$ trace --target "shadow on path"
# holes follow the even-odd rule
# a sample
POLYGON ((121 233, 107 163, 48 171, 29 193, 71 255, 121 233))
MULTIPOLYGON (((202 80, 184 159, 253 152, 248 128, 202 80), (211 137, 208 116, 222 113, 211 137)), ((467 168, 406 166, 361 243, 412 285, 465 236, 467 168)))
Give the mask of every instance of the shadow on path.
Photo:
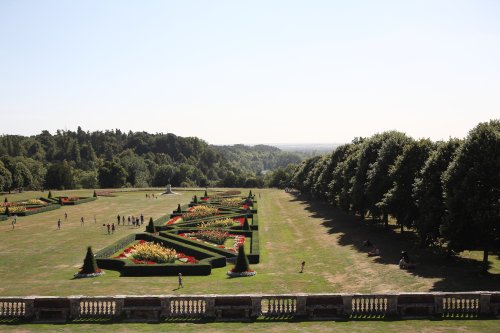
MULTIPOLYGON (((425 278, 436 278, 441 280, 435 283, 431 291, 478 291, 483 290, 500 291, 500 274, 490 274, 484 275, 480 274, 481 261, 458 257, 448 258, 441 248, 420 248, 417 237, 413 232, 407 231, 402 234, 395 231, 393 226, 387 229, 381 224, 374 224, 370 221, 363 220, 358 216, 351 215, 329 205, 302 197, 297 197, 289 201, 299 202, 306 205, 306 210, 310 212, 313 217, 323 219, 323 225, 332 234, 340 234, 339 244, 345 246, 353 246, 358 252, 367 253, 372 249, 363 245, 364 241, 368 240, 380 249, 381 255, 373 259, 377 263, 387 265, 397 265, 399 260, 401 251, 406 250, 410 256, 411 260, 417 264, 416 268, 407 272, 414 275, 425 278)), ((499 257, 491 254, 490 258, 499 257)))

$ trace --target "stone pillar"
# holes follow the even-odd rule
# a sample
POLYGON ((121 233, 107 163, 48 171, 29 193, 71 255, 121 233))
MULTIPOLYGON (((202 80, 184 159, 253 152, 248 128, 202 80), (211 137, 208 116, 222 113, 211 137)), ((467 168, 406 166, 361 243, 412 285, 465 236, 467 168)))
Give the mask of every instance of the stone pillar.
POLYGON ((170 316, 170 298, 168 297, 161 297, 160 300, 161 307, 160 318, 169 318, 170 316))
POLYGON ((350 316, 352 313, 352 302, 353 296, 351 295, 342 295, 343 302, 344 306, 344 313, 346 316, 350 316))
POLYGON ((115 302, 115 313, 114 317, 115 319, 124 317, 123 316, 123 312, 124 302, 125 296, 114 296, 113 298, 115 302))
POLYGON ((398 295, 387 295, 387 306, 386 315, 389 316, 395 316, 399 313, 397 311, 398 299, 398 295))
POLYGON ((436 294, 438 293, 434 294, 434 312, 431 314, 436 315, 442 315, 444 311, 443 308, 443 298, 444 298, 443 294, 436 294))
POLYGON ((25 311, 24 318, 26 321, 30 321, 34 319, 35 314, 34 305, 34 297, 26 297, 25 299, 24 297, 25 305, 25 311))
POLYGON ((307 314, 306 307, 307 299, 307 295, 297 295, 296 298, 296 316, 301 317, 306 316, 307 314))
POLYGON ((479 314, 483 315, 492 314, 490 306, 491 294, 482 293, 480 294, 479 307, 479 314))
POLYGON ((213 318, 216 316, 215 311, 215 302, 216 296, 211 295, 209 296, 204 296, 205 304, 205 317, 208 317, 213 318))
POLYGON ((69 319, 72 320, 78 318, 80 314, 80 301, 81 297, 79 296, 71 296, 69 297, 68 297, 70 304, 69 315, 69 319))
POLYGON ((252 306, 251 317, 253 317, 255 318, 261 315, 262 313, 262 307, 261 303, 262 297, 253 295, 251 297, 252 306))

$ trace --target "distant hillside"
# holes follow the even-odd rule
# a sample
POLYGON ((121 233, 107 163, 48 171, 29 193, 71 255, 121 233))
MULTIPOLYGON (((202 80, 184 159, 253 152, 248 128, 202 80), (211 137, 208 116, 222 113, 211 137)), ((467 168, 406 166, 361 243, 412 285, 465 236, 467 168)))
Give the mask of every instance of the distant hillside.
POLYGON ((297 143, 286 143, 282 144, 271 144, 274 146, 282 150, 282 151, 293 152, 304 154, 310 157, 316 155, 320 155, 331 152, 341 145, 341 143, 309 143, 305 144, 297 143))
POLYGON ((296 164, 301 162, 306 156, 296 153, 283 151, 276 147, 265 145, 258 145, 250 146, 239 144, 234 145, 213 146, 232 166, 241 168, 247 172, 255 173, 257 174, 264 171, 273 170, 286 167, 290 164, 296 164))
POLYGON ((290 164, 302 162, 303 155, 282 151, 278 148, 264 145, 250 146, 239 145, 229 146, 213 146, 196 137, 180 137, 171 133, 123 132, 118 129, 92 132, 82 130, 80 126, 76 131, 57 131, 54 135, 47 131, 32 136, 4 135, 0 136, 0 191, 8 191, 22 188, 26 189, 61 188, 131 187, 164 186, 169 183, 175 186, 201 186, 250 187, 265 186, 262 171, 285 167, 290 164))

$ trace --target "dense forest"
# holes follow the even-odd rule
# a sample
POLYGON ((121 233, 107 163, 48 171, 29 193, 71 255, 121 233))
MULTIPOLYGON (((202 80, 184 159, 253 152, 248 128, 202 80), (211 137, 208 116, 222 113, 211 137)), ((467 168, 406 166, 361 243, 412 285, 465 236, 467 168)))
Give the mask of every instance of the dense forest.
POLYGON ((226 146, 213 146, 195 137, 180 137, 173 134, 151 134, 144 132, 131 132, 125 133, 119 130, 89 132, 84 131, 79 127, 77 131, 58 131, 53 135, 47 131, 33 136, 0 135, 0 191, 11 191, 15 189, 51 189, 141 187, 154 186, 164 186, 169 183, 175 186, 191 186, 262 187, 266 185, 266 171, 300 162, 303 158, 299 154, 284 152, 276 148, 262 145, 251 147, 242 145, 226 146))
POLYGON ((422 245, 445 245, 448 250, 480 249, 484 251, 483 270, 487 270, 488 252, 500 250, 500 120, 494 120, 476 126, 464 140, 452 139, 441 142, 433 142, 427 139, 416 140, 400 132, 392 131, 381 133, 368 138, 356 138, 350 143, 340 146, 330 154, 313 157, 304 161, 297 167, 291 167, 287 170, 278 169, 273 174, 269 183, 280 186, 290 186, 313 198, 325 201, 334 206, 387 227, 389 218, 393 217, 403 233, 404 227, 417 233, 422 245))

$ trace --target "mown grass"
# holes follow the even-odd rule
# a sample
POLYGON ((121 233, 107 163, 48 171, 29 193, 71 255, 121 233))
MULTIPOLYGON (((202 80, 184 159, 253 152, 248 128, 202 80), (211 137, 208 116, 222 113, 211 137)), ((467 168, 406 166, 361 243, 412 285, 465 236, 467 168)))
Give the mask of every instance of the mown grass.
MULTIPOLYGON (((261 263, 252 267, 259 273, 255 277, 230 279, 225 274, 230 267, 214 269, 211 276, 184 278, 184 288, 178 291, 176 277, 120 277, 118 272, 107 270, 105 276, 94 279, 73 279, 73 275, 82 263, 88 244, 96 251, 128 234, 143 231, 146 227, 119 226, 114 235, 108 235, 102 224, 116 222, 116 215, 144 215, 146 224, 150 216, 156 218, 172 211, 180 203, 187 203, 194 194, 202 195, 204 191, 188 191, 175 196, 162 196, 157 199, 147 199, 144 191, 119 192, 116 197, 100 197, 97 201, 75 206, 66 206, 58 210, 19 218, 15 231, 11 229, 10 220, 0 222, 0 296, 49 295, 193 294, 203 294, 329 292, 371 292, 453 290, 500 290, 500 262, 497 256, 491 256, 492 267, 488 276, 478 275, 481 257, 478 252, 467 252, 461 257, 451 261, 440 254, 430 250, 418 248, 410 233, 401 235, 370 224, 321 204, 298 199, 279 190, 255 190, 259 204, 259 218, 261 263), (400 271, 396 264, 400 249, 407 249, 420 264, 415 271, 400 271), (366 255, 368 250, 361 245, 368 238, 382 250, 382 256, 373 258, 366 255), (56 222, 60 217, 63 222, 62 230, 56 230, 56 222), (306 264, 304 273, 299 273, 300 263, 304 260, 306 264), (85 226, 80 226, 80 216, 85 218, 85 226), (64 212, 68 213, 68 221, 64 223, 64 212), (95 214, 98 223, 92 222, 95 214)), ((456 330, 461 331, 492 331, 499 324, 494 321, 425 321, 376 322, 272 322, 260 321, 252 324, 224 323, 209 323, 203 326, 203 331, 214 332, 223 330, 238 331, 250 328, 260 331, 282 332, 291 331, 329 332, 333 330, 380 332, 406 331, 427 332, 456 330)), ((141 324, 113 324, 112 331, 160 331, 167 330, 198 331, 202 326, 194 323, 168 323, 159 325, 141 324)), ((108 328, 104 325, 73 324, 69 326, 44 325, 1 326, 0 330, 82 332, 108 328)), ((28 192, 8 196, 9 201, 38 197, 43 193, 28 192)), ((52 195, 92 195, 92 190, 78 191, 53 191, 52 195)))

